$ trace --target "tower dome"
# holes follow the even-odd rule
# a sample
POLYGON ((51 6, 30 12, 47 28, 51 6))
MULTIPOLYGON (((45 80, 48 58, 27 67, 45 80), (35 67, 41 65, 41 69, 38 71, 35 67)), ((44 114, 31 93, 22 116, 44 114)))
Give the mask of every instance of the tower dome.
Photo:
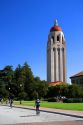
POLYGON ((50 32, 57 31, 62 31, 62 29, 61 29, 59 25, 58 27, 58 23, 56 19, 54 25, 50 30, 50 32))

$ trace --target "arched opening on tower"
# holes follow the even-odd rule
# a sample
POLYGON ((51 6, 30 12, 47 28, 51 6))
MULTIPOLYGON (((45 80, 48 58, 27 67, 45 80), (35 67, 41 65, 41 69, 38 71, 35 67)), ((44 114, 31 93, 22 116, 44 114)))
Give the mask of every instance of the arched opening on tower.
POLYGON ((52 36, 51 39, 54 45, 54 36, 52 36))
POLYGON ((58 34, 57 39, 57 41, 60 41, 60 38, 58 34))
POLYGON ((57 49, 58 53, 58 81, 60 81, 60 48, 57 49))
POLYGON ((64 39, 62 35, 62 44, 64 44, 64 39))
POLYGON ((55 51, 55 47, 54 46, 53 51, 55 51))
POLYGON ((63 81, 65 81, 65 57, 64 52, 64 48, 62 48, 62 52, 63 60, 63 81))

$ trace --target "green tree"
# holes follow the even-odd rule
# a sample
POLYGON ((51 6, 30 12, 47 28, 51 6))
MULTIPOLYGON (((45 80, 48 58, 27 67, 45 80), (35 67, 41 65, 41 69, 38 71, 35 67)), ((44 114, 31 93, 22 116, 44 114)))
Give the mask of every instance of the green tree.
MULTIPOLYGON (((13 80, 14 76, 13 66, 7 65, 7 67, 6 65, 2 71, 2 79, 4 87, 3 89, 4 90, 6 94, 10 93, 9 88, 12 87, 13 80), (6 88, 6 92, 4 89, 4 88, 6 88)), ((12 91, 11 92, 12 94, 12 91)))
POLYGON ((37 95, 37 97, 41 98, 42 96, 44 98, 46 96, 48 88, 48 85, 46 81, 44 80, 40 80, 37 76, 35 79, 35 85, 34 83, 35 87, 34 85, 34 91, 36 91, 37 95))
POLYGON ((27 94, 27 98, 31 99, 29 98, 31 98, 31 94, 33 89, 32 90, 32 85, 34 82, 34 78, 33 74, 29 65, 25 62, 23 66, 22 67, 22 77, 24 85, 24 90, 27 94))
POLYGON ((19 64, 16 68, 14 73, 14 77, 15 81, 14 81, 16 84, 16 95, 17 99, 21 99, 19 100, 24 99, 24 92, 25 94, 24 88, 24 84, 25 80, 24 79, 24 75, 22 73, 22 66, 19 64))
POLYGON ((81 90, 80 86, 79 86, 76 84, 72 85, 69 85, 68 90, 68 97, 71 98, 79 98, 81 94, 81 90))
POLYGON ((0 80, 0 96, 4 98, 8 97, 9 92, 6 90, 6 87, 4 81, 0 80))
POLYGON ((6 66, 3 70, 3 77, 2 78, 6 84, 11 84, 12 80, 14 75, 13 66, 8 66, 10 65, 6 66))

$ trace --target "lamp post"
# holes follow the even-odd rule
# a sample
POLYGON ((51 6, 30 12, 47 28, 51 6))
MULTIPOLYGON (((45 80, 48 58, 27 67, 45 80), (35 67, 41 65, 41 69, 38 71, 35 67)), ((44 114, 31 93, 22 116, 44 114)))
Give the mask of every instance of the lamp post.
POLYGON ((21 91, 22 93, 22 84, 20 84, 20 104, 22 104, 21 97, 21 93, 22 95, 21 91))
POLYGON ((9 97, 10 95, 10 86, 9 88, 9 97))
POLYGON ((10 93, 10 86, 9 89, 9 105, 10 103, 10 98, 11 100, 10 93))

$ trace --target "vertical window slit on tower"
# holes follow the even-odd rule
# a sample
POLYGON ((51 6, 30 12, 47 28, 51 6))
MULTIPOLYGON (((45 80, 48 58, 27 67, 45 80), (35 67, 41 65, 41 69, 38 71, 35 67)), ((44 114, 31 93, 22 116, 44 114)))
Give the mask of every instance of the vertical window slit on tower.
POLYGON ((54 42, 54 36, 52 36, 53 44, 54 42))
POLYGON ((53 48, 53 51, 55 51, 55 48, 53 48))
POLYGON ((59 36, 57 36, 57 41, 59 41, 59 36))
POLYGON ((64 42, 63 36, 62 35, 62 45, 64 42))

